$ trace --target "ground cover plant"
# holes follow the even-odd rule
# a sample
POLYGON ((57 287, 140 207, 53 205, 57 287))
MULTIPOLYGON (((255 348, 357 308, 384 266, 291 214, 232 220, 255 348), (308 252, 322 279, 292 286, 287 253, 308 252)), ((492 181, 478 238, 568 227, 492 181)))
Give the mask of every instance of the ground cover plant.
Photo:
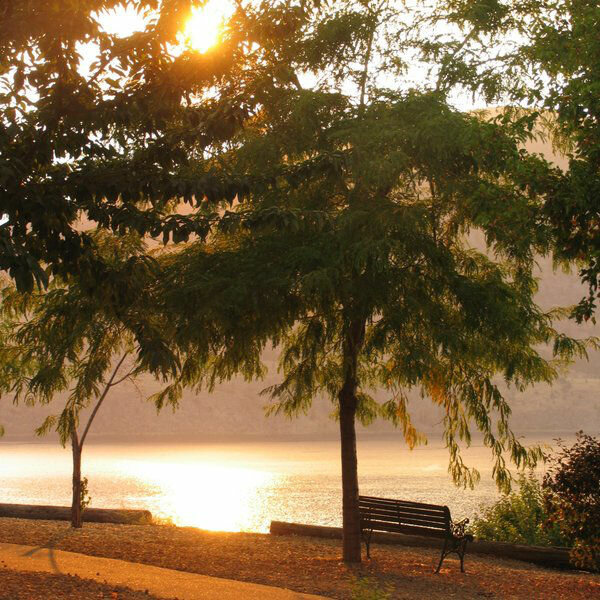
POLYGON ((558 546, 567 547, 571 545, 571 539, 561 528, 559 522, 549 523, 549 517, 548 508, 545 501, 545 491, 540 480, 532 473, 519 475, 517 489, 511 493, 505 494, 497 502, 483 510, 474 520, 472 526, 472 530, 477 539, 541 546, 558 546))
POLYGON ((600 540, 599 524, 600 520, 600 440, 579 431, 576 436, 576 442, 568 447, 562 440, 558 440, 559 450, 548 457, 548 468, 541 481, 533 473, 519 475, 519 491, 503 495, 501 499, 478 515, 473 524, 473 531, 479 539, 545 546, 556 546, 571 547, 571 563, 581 568, 599 570, 600 540))

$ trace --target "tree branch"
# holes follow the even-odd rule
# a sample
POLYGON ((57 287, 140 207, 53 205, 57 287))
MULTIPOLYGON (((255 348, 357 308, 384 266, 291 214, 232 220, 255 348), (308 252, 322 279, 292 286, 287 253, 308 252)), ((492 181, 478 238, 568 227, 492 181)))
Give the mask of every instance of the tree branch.
POLYGON ((120 379, 109 384, 108 383, 108 387, 113 387, 121 383, 127 379, 135 374, 138 369, 139 368, 135 367, 124 376, 120 378, 120 379))
POLYGON ((107 395, 119 370, 127 356, 129 355, 129 352, 125 352, 125 353, 119 361, 107 383, 105 386, 104 390, 92 412, 82 436, 79 442, 79 449, 81 450, 90 428, 93 421, 100 407, 107 395))

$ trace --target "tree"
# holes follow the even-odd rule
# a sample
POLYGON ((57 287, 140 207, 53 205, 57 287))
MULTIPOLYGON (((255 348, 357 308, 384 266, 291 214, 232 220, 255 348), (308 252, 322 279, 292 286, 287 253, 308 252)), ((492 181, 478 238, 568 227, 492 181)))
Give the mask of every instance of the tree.
POLYGON ((85 502, 81 471, 82 451, 94 419, 113 387, 144 372, 150 372, 159 377, 167 377, 175 367, 177 358, 168 348, 168 326, 157 319, 149 289, 157 273, 157 265, 144 255, 144 246, 139 237, 133 234, 118 237, 97 231, 89 234, 89 239, 105 265, 105 287, 91 292, 78 277, 52 278, 48 289, 30 293, 18 292, 11 284, 2 289, 2 334, 0 350, 1 395, 13 395, 15 402, 50 404, 60 393, 68 393, 60 415, 49 416, 36 431, 40 436, 55 428, 63 446, 70 440, 73 456, 72 499, 72 527, 82 527, 82 506, 85 502), (80 424, 82 410, 93 407, 86 421, 80 424))
POLYGON ((600 77, 600 43, 597 33, 600 22, 600 7, 595 0, 509 0, 454 0, 438 5, 418 20, 431 30, 440 21, 448 24, 445 31, 420 47, 426 60, 435 60, 439 66, 439 87, 447 89, 459 83, 488 102, 511 106, 506 115, 528 120, 530 127, 546 132, 556 146, 569 160, 568 168, 556 182, 554 190, 541 205, 540 222, 552 233, 555 259, 579 265, 582 280, 590 290, 572 313, 578 322, 593 318, 600 289, 600 154, 598 88, 600 77), (464 34, 456 37, 456 28, 464 34))
POLYGON ((577 567, 600 570, 600 440, 579 431, 575 443, 569 448, 559 439, 559 453, 551 458, 550 466, 544 477, 543 484, 546 508, 548 512, 550 526, 559 526, 574 542, 570 557, 577 567))
POLYGON ((91 278, 99 271, 89 234, 78 225, 82 219, 114 232, 131 232, 181 241, 193 234, 203 236, 210 227, 210 205, 242 195, 247 184, 209 170, 202 150, 236 126, 243 113, 234 93, 199 106, 191 100, 235 70, 234 48, 221 47, 218 53, 199 54, 181 47, 178 39, 193 6, 205 4, 202 0, 84 0, 77 2, 30 2, 26 0, 1 0, 0 5, 0 237, 0 269, 9 273, 20 291, 32 291, 35 285, 46 286, 51 275, 84 274, 91 278), (104 20, 109 11, 126 7, 145 18, 146 29, 123 37, 106 31, 104 20), (195 215, 172 214, 173 201, 205 206, 195 215))
POLYGON ((472 425, 480 430, 495 459, 494 474, 501 488, 509 487, 504 452, 519 466, 533 466, 542 452, 523 448, 509 428, 510 408, 502 396, 500 380, 521 390, 537 381, 553 381, 555 367, 538 353, 540 345, 553 343, 556 356, 567 358, 586 351, 583 345, 558 334, 551 325, 555 314, 545 313, 535 304, 534 254, 549 252, 549 235, 536 222, 545 198, 554 191, 561 174, 543 159, 520 148, 529 135, 527 120, 488 122, 478 116, 457 111, 448 102, 449 89, 406 90, 400 77, 414 41, 403 24, 407 15, 392 2, 329 2, 326 11, 307 3, 239 3, 225 35, 246 45, 245 71, 253 76, 244 92, 254 100, 252 116, 213 155, 215 165, 254 182, 244 199, 222 214, 213 236, 167 257, 161 297, 176 329, 175 340, 186 357, 180 376, 165 389, 159 402, 175 401, 185 385, 208 386, 242 371, 247 378, 261 376, 260 352, 268 342, 281 347, 282 382, 266 391, 274 402, 270 410, 292 415, 308 409, 314 397, 322 393, 333 402, 340 424, 343 501, 343 558, 350 563, 361 561, 355 422, 384 416, 399 424, 411 448, 420 438, 410 421, 407 391, 416 389, 442 407, 451 473, 457 483, 472 484, 478 477, 461 460, 459 440, 469 443, 472 425), (470 247, 468 233, 482 230, 489 245, 486 253, 470 247), (388 391, 388 400, 379 404, 372 393, 375 388, 388 391))

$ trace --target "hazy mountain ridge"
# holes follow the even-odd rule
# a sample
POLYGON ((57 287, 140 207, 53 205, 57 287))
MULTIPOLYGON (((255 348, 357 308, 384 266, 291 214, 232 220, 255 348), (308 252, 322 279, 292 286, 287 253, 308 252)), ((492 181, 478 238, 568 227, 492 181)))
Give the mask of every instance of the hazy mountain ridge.
MULTIPOLYGON (((336 435, 337 425, 330 417, 333 407, 325 398, 317 398, 308 414, 291 420, 283 416, 264 417, 264 408, 269 400, 260 394, 261 390, 278 380, 275 352, 265 359, 270 372, 264 380, 249 383, 239 379, 220 385, 213 393, 186 391, 178 409, 174 411, 167 407, 157 415, 154 405, 143 400, 159 389, 158 384, 149 378, 141 378, 136 387, 126 382, 113 390, 96 417, 91 433, 92 438, 112 437, 133 438, 141 436, 179 436, 187 438, 220 435, 336 435)), ((600 355, 595 353, 589 362, 579 361, 552 386, 538 385, 522 394, 509 389, 504 392, 513 410, 512 423, 515 431, 574 431, 581 429, 593 433, 600 431, 600 355)), ((7 439, 33 436, 33 430, 40 425, 46 415, 60 411, 62 399, 58 398, 50 405, 41 407, 13 406, 7 397, 0 401, 0 422, 5 426, 7 439)), ((440 432, 443 414, 439 406, 413 391, 410 403, 411 414, 417 427, 426 432, 440 432)), ((394 429, 389 423, 376 422, 368 430, 374 432, 390 432, 394 429)), ((569 323, 566 328, 585 334, 591 333, 589 325, 579 330, 569 323)), ((381 393, 378 398, 385 399, 385 394, 381 393)))
MULTIPOLYGON (((112 390, 94 423, 91 433, 92 438, 115 436, 126 438, 141 436, 179 436, 191 438, 213 435, 336 435, 337 425, 329 416, 334 408, 328 400, 318 397, 308 415, 291 420, 282 416, 264 417, 264 407, 269 400, 260 394, 261 390, 279 380, 277 372, 277 352, 271 349, 262 357, 270 372, 264 380, 247 383, 239 378, 218 386, 214 393, 186 391, 177 412, 166 407, 157 417, 155 406, 143 400, 160 388, 150 377, 141 378, 137 386, 125 382, 112 390)), ((600 432, 600 353, 594 351, 589 361, 579 360, 566 371, 553 386, 538 385, 522 394, 507 389, 506 394, 513 409, 512 424, 516 431, 575 431, 581 428, 590 433, 600 432)), ((541 259, 538 303, 545 309, 575 303, 586 293, 576 274, 553 270, 550 259, 541 259)), ((47 415, 61 411, 61 397, 57 398, 49 407, 13 406, 9 397, 0 400, 0 424, 5 426, 7 439, 26 437, 33 438, 33 430, 40 425, 47 415)), ((440 408, 415 392, 411 394, 411 413, 417 427, 427 432, 440 432, 443 415, 440 408)), ((578 325, 572 321, 566 320, 557 325, 560 330, 574 337, 600 336, 600 326, 589 323, 578 325)), ((389 432, 394 430, 390 423, 377 422, 368 429, 374 432, 389 432)), ((385 394, 378 394, 381 400, 385 394)))

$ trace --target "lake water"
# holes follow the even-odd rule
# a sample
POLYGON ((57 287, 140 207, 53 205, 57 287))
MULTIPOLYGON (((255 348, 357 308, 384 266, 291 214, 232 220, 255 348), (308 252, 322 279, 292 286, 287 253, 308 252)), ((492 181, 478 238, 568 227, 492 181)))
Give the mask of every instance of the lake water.
MULTIPOLYGON (((341 525, 341 484, 339 460, 339 442, 335 441, 256 441, 209 443, 88 444, 84 449, 82 473, 88 477, 92 506, 106 508, 143 508, 178 525, 221 531, 244 531, 267 532, 271 520, 327 525, 341 525)), ((360 492, 364 494, 449 505, 454 518, 472 517, 481 505, 493 502, 498 495, 491 477, 490 451, 475 443, 465 454, 466 462, 481 472, 481 481, 474 491, 455 488, 447 472, 447 451, 439 442, 419 447, 411 452, 398 439, 366 439, 358 440, 360 492)), ((13 503, 70 505, 71 453, 55 444, 28 444, 0 442, 0 502, 13 503)), ((541 440, 534 436, 532 440, 551 443, 550 435, 541 440)))

